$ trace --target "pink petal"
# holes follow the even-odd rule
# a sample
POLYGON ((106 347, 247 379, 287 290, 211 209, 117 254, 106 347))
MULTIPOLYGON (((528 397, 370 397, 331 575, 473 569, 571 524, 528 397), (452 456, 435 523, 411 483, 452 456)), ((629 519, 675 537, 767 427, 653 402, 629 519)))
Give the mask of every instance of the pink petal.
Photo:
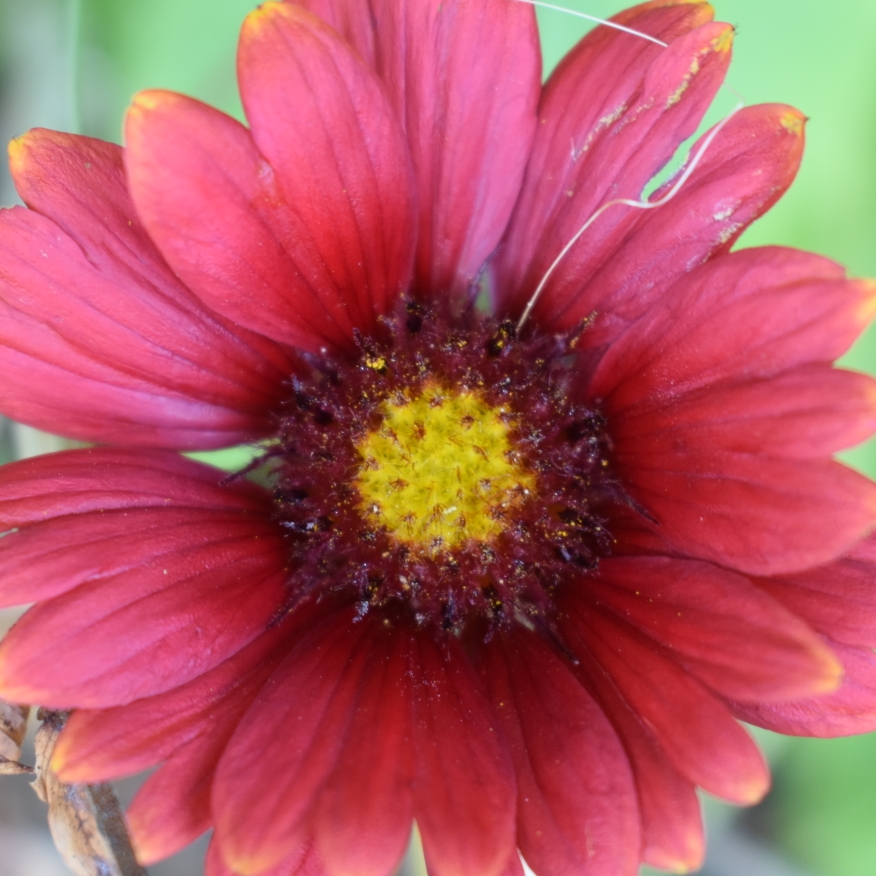
MULTIPOLYGON (((413 183, 402 132, 376 77, 336 34, 314 16, 292 4, 267 3, 249 15, 242 30, 238 60, 241 95, 256 147, 265 158, 277 197, 289 207, 281 214, 283 243, 296 270, 349 339, 354 328, 369 333, 379 315, 386 313, 408 286, 415 242, 413 183)), ((298 309, 298 302, 287 293, 284 311, 298 309)))
POLYGON ((331 613, 302 636, 262 690, 233 737, 219 765, 214 788, 213 805, 218 840, 226 863, 242 873, 254 874, 273 867, 301 846, 306 837, 305 823, 316 794, 335 767, 360 698, 363 676, 370 662, 381 655, 372 656, 377 624, 370 617, 355 624, 352 610, 331 613))
POLYGON ((817 630, 846 645, 876 647, 876 550, 876 538, 871 536, 859 543, 844 557, 831 564, 791 575, 756 579, 756 583, 793 612, 803 618, 817 630))
POLYGON ((291 358, 272 342, 231 326, 204 308, 170 271, 139 224, 125 186, 120 147, 93 139, 36 130, 11 144, 11 167, 19 192, 32 209, 13 208, 0 215, 4 255, 0 281, 0 361, 4 375, 1 409, 11 417, 83 440, 179 447, 209 447, 227 445, 258 438, 271 430, 271 414, 286 393, 284 386, 293 369, 291 358))
MULTIPOLYGON (((694 132, 722 81, 731 57, 732 27, 711 22, 712 8, 701 3, 672 3, 641 6, 617 18, 628 26, 662 39, 669 48, 605 27, 596 28, 561 62, 545 87, 539 107, 539 125, 523 188, 496 264, 496 289, 501 309, 519 313, 560 251, 601 205, 617 198, 639 199, 647 182, 663 167, 683 140, 694 132)), ((617 246, 638 216, 626 208, 611 208, 563 259, 541 296, 535 318, 550 324, 550 314, 560 311, 576 296, 584 281, 617 246)))
POLYGON ((347 739, 332 773, 320 792, 313 819, 316 848, 328 871, 334 873, 354 873, 358 876, 383 876, 396 870, 408 844, 412 822, 411 765, 410 761, 411 717, 409 666, 409 642, 391 630, 385 633, 379 647, 372 650, 361 684, 357 705, 348 728, 347 739))
POLYGON ((620 617, 672 651, 682 665, 712 689, 730 698, 749 700, 784 700, 836 690, 843 668, 823 642, 807 625, 757 588, 744 577, 706 563, 657 557, 607 559, 600 564, 597 579, 586 581, 587 590, 598 603, 609 607, 620 617))
POLYGON ((415 635, 411 670, 413 675, 413 772, 414 816, 420 829, 427 866, 435 876, 498 876, 516 848, 514 820, 516 795, 513 761, 497 724, 498 719, 478 679, 456 640, 451 635, 440 645, 428 634, 415 635))
POLYGON ((654 732, 630 707, 620 694, 611 676, 594 658, 578 638, 577 631, 572 630, 569 639, 574 645, 578 664, 575 671, 579 679, 593 694, 612 723, 627 753, 635 780, 642 824, 642 860, 651 866, 682 872, 699 869, 703 860, 705 845, 699 801, 693 783, 682 777, 669 761, 654 732))
POLYGON ((303 7, 329 25, 353 47, 370 67, 377 72, 377 67, 375 42, 378 36, 375 26, 375 12, 373 3, 350 3, 345 0, 285 0, 299 6, 303 7))
POLYGON ((180 525, 180 532, 189 535, 188 545, 164 556, 156 544, 156 555, 142 564, 92 579, 69 592, 37 604, 15 626, 0 646, 0 686, 3 696, 15 702, 39 702, 53 708, 87 707, 98 708, 122 704, 179 686, 209 670, 240 650, 262 632, 286 599, 287 561, 285 543, 271 520, 229 515, 207 527, 180 525))
POLYGON ((782 703, 731 703, 734 714, 742 720, 783 734, 804 736, 835 737, 876 731, 876 655, 871 648, 854 648, 827 639, 830 647, 843 663, 845 673, 842 685, 836 692, 828 695, 782 703))
POLYGON ((874 307, 874 285, 843 280, 841 269, 822 258, 769 247, 726 255, 689 274, 662 303, 629 328, 604 354, 588 392, 603 406, 611 429, 619 475, 634 497, 660 521, 662 536, 677 550, 756 574, 787 573, 828 562, 846 550, 872 526, 876 509, 876 491, 870 482, 830 459, 836 448, 858 442, 876 424, 876 396, 870 379, 830 371, 827 364, 846 349, 874 307), (831 527, 820 525, 829 516, 831 527))
MULTIPOLYGON (((668 203, 649 211, 630 211, 634 214, 625 218, 626 231, 610 253, 605 253, 571 299, 555 311, 541 310, 540 317, 554 327, 571 326, 595 312, 598 317, 583 339, 590 348, 611 342, 623 329, 641 315, 694 266, 728 250, 745 228, 780 199, 795 177, 802 156, 804 117, 795 109, 783 105, 769 104, 744 108, 732 117, 702 154, 696 169, 668 203)), ((655 201, 666 195, 677 179, 677 175, 650 196, 655 201)), ((690 156, 698 156, 711 130, 691 147, 690 156)))
POLYGON ((572 634, 573 650, 587 649, 610 676, 617 690, 635 714, 651 729, 672 765, 689 780, 715 795, 736 803, 749 804, 760 800, 769 786, 768 769, 752 739, 733 719, 727 708, 660 648, 629 626, 587 606, 583 599, 568 597, 570 616, 566 627, 572 634))
POLYGON ((418 236, 414 289, 435 296, 468 290, 500 239, 514 207, 535 130, 541 75, 540 47, 533 9, 526 4, 504 0, 376 0, 369 4, 373 19, 352 11, 344 0, 304 0, 303 4, 327 21, 373 65, 383 81, 391 102, 406 131, 415 171, 419 205, 418 236))
POLYGON ((485 648, 480 671, 513 756, 517 778, 518 840, 524 859, 537 873, 585 873, 594 876, 619 876, 638 872, 640 840, 638 807, 628 759, 605 715, 559 658, 538 637, 521 629, 512 636, 499 636, 485 648))

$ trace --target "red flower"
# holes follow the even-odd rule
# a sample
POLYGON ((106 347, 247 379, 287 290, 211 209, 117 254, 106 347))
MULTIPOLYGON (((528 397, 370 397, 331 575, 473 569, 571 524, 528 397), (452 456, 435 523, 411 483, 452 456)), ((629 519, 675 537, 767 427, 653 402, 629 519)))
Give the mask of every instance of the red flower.
POLYGON ((731 28, 712 22, 708 3, 655 0, 616 17, 669 46, 599 27, 568 55, 543 89, 532 7, 506 0, 316 1, 266 4, 245 20, 238 69, 249 128, 189 98, 155 91, 138 96, 126 121, 127 150, 86 138, 36 130, 12 143, 12 172, 26 205, 1 214, 0 325, 3 412, 27 423, 105 446, 19 462, 0 470, 0 596, 6 605, 36 602, 0 647, 0 695, 74 712, 53 761, 64 779, 95 782, 159 764, 129 811, 135 843, 144 862, 164 857, 213 826, 208 874, 390 873, 416 819, 434 875, 520 873, 517 848, 538 874, 633 875, 640 860, 668 868, 695 868, 703 856, 696 785, 739 804, 757 801, 769 783, 764 762, 735 717, 788 733, 834 735, 876 728, 876 604, 872 590, 876 488, 831 458, 876 429, 876 395, 870 378, 831 368, 876 308, 876 290, 820 257, 777 247, 728 253, 738 234, 786 190, 801 158, 803 118, 788 106, 752 106, 732 117, 674 199, 649 213, 619 206, 603 214, 557 267, 521 332, 513 324, 561 248, 602 203, 636 196, 700 121, 729 64, 731 28), (175 453, 265 439, 268 486, 220 475, 175 453), (467 305, 486 263, 495 319, 467 305))

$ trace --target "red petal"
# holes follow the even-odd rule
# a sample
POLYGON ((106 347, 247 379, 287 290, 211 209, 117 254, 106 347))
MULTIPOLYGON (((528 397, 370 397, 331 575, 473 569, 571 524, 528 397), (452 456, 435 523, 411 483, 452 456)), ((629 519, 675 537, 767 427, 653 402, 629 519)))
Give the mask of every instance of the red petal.
MULTIPOLYGON (((415 236, 411 170, 401 129, 375 76, 335 33, 315 17, 293 4, 267 3, 249 15, 242 30, 238 60, 241 95, 256 147, 270 165, 273 184, 280 199, 291 207, 283 213, 282 240, 292 262, 334 320, 351 340, 353 327, 365 332, 373 330, 375 318, 386 312, 409 285, 415 236)), ((299 306, 287 293, 286 310, 299 306)))
MULTIPOLYGON (((732 117, 702 155, 696 169, 669 203, 649 211, 633 211, 627 230, 609 255, 604 253, 588 278, 579 278, 581 285, 562 311, 542 311, 542 317, 556 327, 572 325, 596 312, 598 317, 583 339, 588 346, 597 347, 609 342, 664 295, 668 289, 694 266, 728 250, 745 228, 780 198, 796 176, 803 150, 803 115, 788 106, 770 104, 744 108, 732 117)), ((675 183, 677 176, 652 195, 651 200, 660 200, 675 183)), ((698 155, 710 131, 691 148, 690 156, 698 155)))
POLYGON ((253 875, 276 865, 302 845, 305 831, 304 820, 313 805, 314 797, 335 766, 361 695, 363 674, 372 661, 381 659, 380 647, 373 653, 377 623, 371 617, 355 623, 353 611, 334 612, 303 636, 265 685, 232 739, 220 763, 215 783, 213 804, 218 836, 224 859, 239 872, 253 875))
POLYGON ((228 734, 295 640, 295 635, 312 617, 312 610, 298 609, 289 620, 274 626, 236 654, 213 669, 178 688, 119 707, 99 710, 76 710, 68 721, 53 753, 52 768, 67 782, 100 782, 139 772, 167 758, 182 745, 200 736, 221 721, 229 726, 228 734))
POLYGON ((514 207, 536 126, 536 108, 541 88, 541 63, 537 29, 531 6, 506 0, 377 0, 369 4, 372 20, 351 11, 345 0, 306 0, 302 4, 329 22, 371 63, 382 78, 396 113, 405 128, 415 170, 419 206, 418 239, 414 288, 435 296, 467 290, 499 241, 514 207))
POLYGON ((427 634, 416 634, 412 663, 413 695, 414 815, 422 837, 425 856, 430 873, 439 876, 499 876, 515 848, 515 794, 514 766, 505 742, 498 731, 497 717, 478 679, 456 640, 451 635, 440 646, 427 634))
POLYGON ((228 475, 212 467, 195 462, 170 452, 100 448, 67 451, 26 459, 0 467, 0 525, 11 528, 45 521, 51 518, 117 509, 150 508, 181 508, 228 511, 236 510, 243 514, 264 515, 269 514, 270 498, 264 491, 244 481, 219 486, 228 475))
POLYGON ((146 563, 92 580, 67 593, 36 605, 15 626, 0 646, 0 685, 6 698, 16 702, 38 702, 54 708, 86 707, 99 708, 122 704, 178 686, 204 673, 241 649, 263 631, 286 598, 286 544, 271 520, 231 515, 206 527, 180 526, 180 532, 189 535, 187 546, 167 555, 152 556, 146 563))
POLYGON ((857 544, 846 556, 831 564, 791 575, 756 579, 756 583, 793 612, 803 618, 817 630, 846 645, 876 647, 876 590, 873 585, 876 578, 876 539, 872 536, 857 544))
MULTIPOLYGON (((306 842, 289 857, 275 866, 261 872, 258 876, 327 876, 327 872, 315 849, 315 845, 312 840, 306 842)), ((206 861, 205 876, 241 876, 233 870, 223 861, 219 845, 214 835, 207 852, 206 861)))
POLYGON ((586 873, 592 876, 621 876, 638 872, 640 843, 638 807, 627 757, 605 715, 559 658, 534 635, 522 630, 511 636, 501 636, 484 648, 480 674, 487 688, 514 759, 517 778, 518 842, 528 864, 538 873, 586 873))
POLYGON ((132 844, 140 864, 150 865, 180 851, 211 827, 210 794, 215 767, 228 739, 213 732, 204 738, 198 737, 179 747, 174 753, 141 787, 127 811, 127 818, 132 844))
POLYGON ((148 508, 84 514, 34 524, 0 539, 0 605, 9 606, 47 600, 62 595, 89 581, 112 579, 120 586, 125 586, 125 573, 144 565, 165 566, 177 556, 199 545, 215 544, 235 535, 242 519, 248 521, 239 511, 208 511, 186 508, 148 508))
MULTIPOLYGON (((539 107, 540 120, 521 195, 497 262, 497 289, 503 309, 519 312, 564 246, 601 205, 617 198, 639 198, 647 182, 667 163, 680 143, 695 130, 724 77, 730 58, 732 27, 710 22, 713 12, 707 3, 646 4, 615 19, 669 43, 668 48, 604 27, 596 28, 562 61, 547 83, 539 107)), ((536 318, 550 325, 551 314, 561 310, 579 291, 583 282, 615 248, 638 217, 635 211, 619 207, 607 212, 568 253, 553 274, 540 299, 536 318)))
POLYGON ((283 229, 288 225, 290 208, 277 189, 272 170, 257 151, 247 130, 235 120, 195 100, 171 93, 154 91, 138 94, 126 118, 126 163, 133 199, 148 231, 176 273, 213 309, 238 323, 312 353, 327 345, 342 346, 348 343, 348 324, 336 325, 333 317, 320 300, 320 287, 311 288, 286 250, 283 229))
POLYGON ((835 690, 840 682, 843 667, 810 628, 742 576, 705 563, 657 557, 607 559, 599 565, 598 579, 586 581, 587 591, 599 603, 609 606, 622 618, 674 652, 680 664, 716 691, 731 698, 749 700, 783 700, 835 690))
POLYGON ((845 670, 844 681, 837 691, 829 695, 783 703, 730 703, 735 715, 742 720, 783 734, 804 736, 835 737, 876 731, 876 654, 869 648, 854 648, 828 640, 830 647, 841 660, 845 670))
POLYGON ((375 43, 377 36, 375 25, 375 12, 373 3, 350 3, 345 0, 286 0, 309 11, 328 24, 354 48, 371 68, 377 72, 376 52, 375 43))
POLYGON ((796 366, 793 370, 765 378, 750 374, 738 376, 733 383, 688 388, 677 384, 668 394, 665 390, 651 404, 635 389, 627 385, 638 396, 639 410, 624 410, 624 429, 627 434, 676 431, 687 433, 686 447, 717 446, 732 453, 772 454, 799 459, 824 458, 868 438, 876 428, 876 384, 870 376, 834 369, 824 363, 796 366))
MULTIPOLYGON (((131 836, 139 862, 146 864, 154 863, 180 850, 212 825, 211 792, 218 762, 241 718, 262 686, 314 613, 310 606, 293 614, 293 627, 285 623, 261 637, 272 649, 247 675, 241 660, 233 661, 242 677, 211 704, 204 714, 186 722, 173 753, 158 771, 151 776, 136 795, 127 813, 131 836)), ((128 706, 128 712, 141 711, 140 718, 155 720, 155 716, 138 706, 158 705, 160 710, 184 703, 191 700, 216 691, 213 685, 222 683, 215 670, 188 687, 184 697, 181 689, 167 694, 159 705, 154 698, 128 706)), ((263 642, 258 648, 265 656, 267 649, 263 642)), ((248 654, 247 664, 252 666, 254 654, 248 654)), ((173 734, 175 728, 165 727, 162 732, 173 734)), ((81 713, 74 712, 71 722, 81 713)))
POLYGON ((771 248, 722 256, 690 274, 666 299, 627 330, 603 357, 589 391, 601 400, 611 427, 619 473, 635 498, 659 520, 663 537, 678 550, 757 574, 786 573, 830 561, 857 541, 873 524, 876 498, 873 484, 829 459, 836 447, 857 442, 876 422, 876 396, 868 379, 828 372, 826 364, 845 350, 873 309, 875 285, 842 280, 842 271, 831 262, 803 253, 771 248), (828 515, 831 527, 820 524, 828 515))
POLYGON ((271 431, 271 414, 286 392, 284 385, 292 370, 291 359, 272 343, 225 323, 200 305, 172 274, 141 227, 125 188, 120 148, 97 140, 36 130, 12 143, 11 167, 18 188, 32 210, 13 208, 0 215, 4 255, 0 278, 0 361, 4 374, 3 409, 8 416, 83 440, 179 447, 213 447, 248 441, 271 431))
POLYGON ((642 860, 651 866, 682 872, 698 869, 702 863, 705 845, 699 801, 693 784, 687 780, 673 767, 651 728, 635 713, 619 693, 612 678, 577 639, 577 633, 573 631, 571 641, 577 642, 575 649, 579 661, 576 671, 580 681, 592 692, 613 724, 625 748, 633 770, 642 821, 642 860))
POLYGON ((333 873, 354 873, 358 876, 380 876, 395 872, 408 844, 412 822, 411 765, 410 761, 411 721, 410 680, 408 676, 410 644, 392 629, 383 637, 389 640, 372 651, 362 680, 357 704, 347 732, 347 739, 333 772, 320 792, 313 819, 316 846, 327 870, 333 873))
POLYGON ((671 366, 673 379, 688 391, 722 381, 771 377, 801 365, 832 362, 846 351, 876 313, 876 282, 846 280, 842 267, 817 255, 780 247, 764 247, 739 251, 715 260, 687 274, 662 301, 616 341, 600 363, 591 390, 600 396, 619 394, 625 404, 646 393, 673 394, 660 370, 671 366))
POLYGON ((205 863, 205 876, 239 876, 226 865, 223 859, 216 839, 213 837, 210 842, 207 853, 205 863))
POLYGON ((270 497, 252 485, 218 486, 223 473, 169 453, 113 450, 76 450, 22 461, 0 469, 0 525, 19 527, 0 541, 0 605, 15 605, 56 597, 89 580, 113 577, 145 564, 160 562, 199 543, 215 541, 225 526, 270 516, 270 497))
POLYGON ((726 707, 664 652, 630 627, 591 608, 580 598, 567 598, 570 615, 568 626, 574 650, 586 648, 603 667, 628 705, 654 733, 670 761, 686 778, 717 796, 741 804, 757 802, 767 790, 769 782, 767 767, 750 737, 733 719, 726 707))
POLYGON ((515 848, 509 858, 504 868, 498 876, 524 876, 525 871, 524 871, 519 852, 515 848))

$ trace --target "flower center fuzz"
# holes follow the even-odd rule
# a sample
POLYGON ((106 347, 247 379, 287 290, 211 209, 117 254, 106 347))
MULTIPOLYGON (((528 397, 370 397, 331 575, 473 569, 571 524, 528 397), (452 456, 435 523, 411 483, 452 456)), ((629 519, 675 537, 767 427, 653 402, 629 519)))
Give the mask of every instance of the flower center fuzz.
POLYGON ((383 419, 377 428, 368 432, 357 448, 363 462, 356 481, 364 516, 376 527, 383 527, 394 539, 431 553, 472 540, 487 542, 501 531, 508 514, 530 497, 535 486, 535 476, 520 465, 509 438, 509 424, 516 418, 507 407, 492 408, 478 392, 459 392, 429 383, 415 397, 384 401, 378 409, 383 419))
POLYGON ((577 400, 587 376, 575 350, 578 331, 518 339, 512 325, 491 320, 470 307, 433 312, 411 301, 392 317, 380 319, 374 337, 358 337, 355 354, 307 358, 299 371, 269 461, 273 464, 276 515, 288 534, 290 607, 303 598, 331 596, 354 600, 362 611, 409 612, 418 623, 460 632, 470 623, 501 626, 524 621, 537 625, 552 617, 553 596, 558 587, 573 586, 609 552, 612 537, 605 529, 605 505, 626 501, 622 488, 612 479, 605 423, 599 413, 577 400))

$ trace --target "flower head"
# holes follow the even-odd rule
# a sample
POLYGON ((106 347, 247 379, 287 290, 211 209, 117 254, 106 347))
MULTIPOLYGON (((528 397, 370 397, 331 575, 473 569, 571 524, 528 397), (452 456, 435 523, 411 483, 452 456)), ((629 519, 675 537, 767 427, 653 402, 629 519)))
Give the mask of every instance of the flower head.
POLYGON ((158 765, 128 812, 136 848, 145 863, 166 856, 213 827, 207 874, 391 873, 417 821, 430 870, 437 876, 519 874, 519 851, 538 874, 633 875, 640 861, 681 871, 697 867, 704 849, 696 787, 743 804, 766 792, 768 770, 738 718, 787 733, 832 735, 876 728, 873 572, 876 487, 831 457, 876 430, 874 381, 833 367, 876 309, 876 289, 819 256, 780 248, 728 251, 743 229, 782 196, 802 156, 803 116, 785 105, 747 107, 728 120, 677 194, 656 210, 606 210, 545 279, 559 252, 602 204, 639 194, 700 122, 729 64, 732 30, 696 0, 652 0, 615 18, 666 45, 600 26, 573 49, 542 88, 533 8, 513 0, 270 1, 248 16, 241 34, 238 75, 248 127, 194 100, 161 91, 138 95, 126 120, 126 147, 37 129, 10 145, 12 172, 26 206, 0 214, 0 360, 4 414, 101 446, 18 462, 0 470, 0 598, 5 605, 35 603, 0 646, 0 696, 74 711, 52 763, 67 781, 100 781, 158 765), (263 441, 261 477, 228 479, 178 452, 263 441), (486 289, 490 314, 473 302, 486 289))

